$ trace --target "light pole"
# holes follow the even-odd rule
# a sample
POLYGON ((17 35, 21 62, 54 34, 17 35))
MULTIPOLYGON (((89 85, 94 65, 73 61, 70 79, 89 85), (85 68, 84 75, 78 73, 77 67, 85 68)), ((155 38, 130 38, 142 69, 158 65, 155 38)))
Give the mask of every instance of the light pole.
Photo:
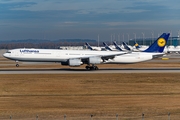
POLYGON ((172 45, 172 31, 170 31, 170 35, 171 39, 170 41, 170 45, 172 45))
POLYGON ((154 32, 152 30, 151 34, 152 32, 152 44, 154 42, 153 37, 154 39, 154 32))
POLYGON ((98 35, 98 48, 99 46, 99 33, 98 35))
POLYGON ((133 33, 135 37, 134 40, 135 38, 135 43, 136 41, 136 33, 133 33))
POLYGON ((144 33, 142 31, 143 39, 143 46, 144 44, 144 33))
POLYGON ((173 35, 172 34, 173 34, 171 29, 171 45, 173 44, 173 35))
POLYGON ((127 32, 128 38, 128 46, 129 44, 129 34, 127 32))
POLYGON ((120 34, 118 34, 118 41, 120 45, 120 34))
POLYGON ((111 36, 111 44, 112 42, 113 37, 112 39, 112 33, 111 36))
POLYGON ((123 43, 124 41, 124 32, 123 34, 123 43))
MULTIPOLYGON (((116 41, 115 38, 116 40, 115 36, 115 32, 113 35, 113 41, 116 41)), ((111 44, 112 46, 112 41, 111 44)))

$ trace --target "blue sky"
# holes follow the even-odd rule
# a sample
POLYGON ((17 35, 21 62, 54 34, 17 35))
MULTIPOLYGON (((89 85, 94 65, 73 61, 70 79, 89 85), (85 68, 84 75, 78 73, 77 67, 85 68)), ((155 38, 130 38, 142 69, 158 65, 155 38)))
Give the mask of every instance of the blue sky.
POLYGON ((0 40, 4 40, 29 39, 29 38, 36 39, 61 39, 66 38, 97 39, 99 34, 99 39, 103 41, 111 40, 111 35, 115 35, 114 39, 118 39, 119 34, 119 39, 123 39, 123 33, 126 40, 128 35, 130 38, 134 38, 136 33, 136 38, 142 38, 143 33, 145 37, 157 37, 159 33, 166 32, 172 32, 172 36, 177 36, 180 29, 180 1, 178 0, 0 0, 0 40))

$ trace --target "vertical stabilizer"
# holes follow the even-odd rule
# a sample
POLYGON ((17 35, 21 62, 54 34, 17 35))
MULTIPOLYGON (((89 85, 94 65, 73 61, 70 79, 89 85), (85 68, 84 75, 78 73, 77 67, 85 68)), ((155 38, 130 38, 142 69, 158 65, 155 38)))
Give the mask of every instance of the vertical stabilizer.
POLYGON ((123 45, 126 50, 131 51, 131 50, 128 45, 124 42, 123 41, 123 45))
POLYGON ((103 44, 105 46, 105 50, 106 49, 110 51, 112 51, 112 50, 104 41, 103 44))
POLYGON ((86 41, 85 45, 89 48, 87 49, 93 50, 93 49, 86 41))
POLYGON ((115 41, 113 43, 116 49, 120 51, 123 51, 118 45, 115 41))
POLYGON ((136 48, 137 49, 141 48, 137 42, 134 42, 134 45, 136 48))
POLYGON ((144 52, 158 52, 162 53, 163 52, 168 40, 170 33, 165 34, 167 33, 163 33, 150 47, 143 51, 144 52))

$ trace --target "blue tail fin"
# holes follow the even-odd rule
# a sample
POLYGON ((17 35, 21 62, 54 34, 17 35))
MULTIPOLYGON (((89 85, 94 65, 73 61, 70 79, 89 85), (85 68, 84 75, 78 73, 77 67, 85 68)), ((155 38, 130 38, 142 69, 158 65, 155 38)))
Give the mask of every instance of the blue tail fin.
POLYGON ((113 43, 116 49, 120 51, 123 51, 118 45, 115 41, 113 43))
POLYGON ((125 42, 123 42, 123 45, 126 50, 131 51, 131 50, 125 42))
POLYGON ((167 33, 163 33, 151 46, 144 51, 142 52, 158 52, 162 53, 163 52, 168 40, 170 33, 165 34, 167 33))
POLYGON ((136 42, 134 42, 134 47, 135 45, 136 49, 139 49, 140 47, 138 43, 136 42))
POLYGON ((107 50, 112 51, 112 50, 104 41, 103 44, 107 50))
POLYGON ((87 49, 93 50, 93 49, 86 41, 85 45, 89 48, 87 49))

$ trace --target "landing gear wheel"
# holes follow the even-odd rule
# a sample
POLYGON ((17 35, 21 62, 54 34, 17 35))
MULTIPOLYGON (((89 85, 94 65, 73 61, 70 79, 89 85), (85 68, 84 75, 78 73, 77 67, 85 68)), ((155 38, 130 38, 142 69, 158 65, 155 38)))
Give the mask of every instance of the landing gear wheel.
POLYGON ((94 66, 94 70, 97 70, 100 69, 96 66, 94 66))
POLYGON ((85 66, 86 70, 96 70, 100 69, 96 66, 86 66, 86 68, 85 66))
POLYGON ((14 61, 16 62, 16 67, 19 67, 18 60, 14 61))
POLYGON ((86 66, 86 68, 85 66, 86 70, 90 70, 90 66, 86 66))

